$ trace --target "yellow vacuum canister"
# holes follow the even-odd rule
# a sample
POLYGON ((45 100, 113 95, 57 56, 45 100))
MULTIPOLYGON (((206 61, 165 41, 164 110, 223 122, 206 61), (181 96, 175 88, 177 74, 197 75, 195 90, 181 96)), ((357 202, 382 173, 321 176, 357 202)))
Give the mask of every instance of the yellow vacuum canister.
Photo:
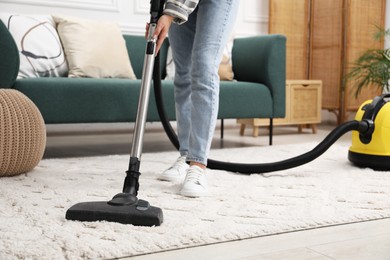
POLYGON ((387 101, 390 97, 390 93, 385 95, 379 96, 362 104, 357 113, 355 118, 357 121, 366 120, 370 121, 373 125, 371 133, 364 135, 360 134, 359 131, 352 131, 352 144, 349 150, 348 159, 357 166, 362 167, 368 167, 377 170, 385 171, 390 170, 390 102, 387 101))

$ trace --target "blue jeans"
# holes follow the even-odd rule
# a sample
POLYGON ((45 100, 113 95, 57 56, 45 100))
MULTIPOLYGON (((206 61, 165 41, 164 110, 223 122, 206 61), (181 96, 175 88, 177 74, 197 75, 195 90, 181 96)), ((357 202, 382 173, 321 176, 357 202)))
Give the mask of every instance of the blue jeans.
POLYGON ((207 165, 207 160, 216 124, 219 104, 219 81, 218 70, 224 48, 227 43, 237 15, 239 0, 200 0, 198 6, 190 16, 187 22, 181 25, 172 24, 169 33, 169 40, 172 47, 172 53, 175 66, 175 100, 178 138, 180 145, 180 155, 187 155, 187 160, 207 165))

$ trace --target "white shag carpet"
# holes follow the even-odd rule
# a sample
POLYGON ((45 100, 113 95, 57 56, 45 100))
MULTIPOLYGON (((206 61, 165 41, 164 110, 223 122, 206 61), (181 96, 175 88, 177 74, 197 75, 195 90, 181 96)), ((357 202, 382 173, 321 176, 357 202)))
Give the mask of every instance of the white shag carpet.
MULTIPOLYGON (((167 168, 177 157, 176 151, 143 155, 141 161, 141 173, 139 198, 147 200, 153 205, 163 209, 164 223, 158 227, 139 227, 108 222, 78 222, 65 220, 66 209, 79 202, 108 200, 121 191, 129 156, 122 155, 82 158, 56 159, 43 160, 34 170, 26 174, 0 179, 0 259, 103 259, 121 257, 220 242, 353 222, 390 217, 390 172, 376 172, 370 169, 362 169, 352 166, 347 158, 348 145, 336 143, 323 155, 311 163, 289 170, 261 175, 243 175, 208 169, 209 196, 204 198, 186 198, 178 195, 180 184, 156 181, 156 174, 167 168)), ((254 162, 270 162, 292 157, 313 149, 315 143, 298 145, 274 146, 213 150, 211 158, 227 161, 254 162)))

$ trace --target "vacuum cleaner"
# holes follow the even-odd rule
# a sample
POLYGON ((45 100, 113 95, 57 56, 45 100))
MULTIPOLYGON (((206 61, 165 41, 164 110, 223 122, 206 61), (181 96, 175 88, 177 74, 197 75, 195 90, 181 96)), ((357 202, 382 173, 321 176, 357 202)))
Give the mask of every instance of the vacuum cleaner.
MULTIPOLYGON (((155 98, 159 116, 166 134, 174 146, 179 150, 179 144, 177 136, 168 119, 165 112, 161 84, 160 64, 159 55, 155 56, 156 41, 153 36, 158 19, 163 10, 164 0, 151 0, 151 20, 147 39, 146 50, 141 85, 141 92, 139 100, 129 166, 125 180, 122 193, 117 194, 110 201, 90 202, 79 203, 69 208, 66 214, 66 219, 82 221, 107 221, 146 226, 159 226, 163 221, 163 214, 161 209, 150 205, 147 201, 138 199, 140 158, 142 150, 142 143, 145 125, 150 90, 151 80, 153 78, 155 98)), ((259 174, 284 170, 305 164, 315 159, 321 155, 343 135, 348 132, 352 131, 352 144, 350 148, 348 158, 355 165, 359 167, 368 167, 378 170, 390 170, 390 102, 390 94, 384 94, 366 102, 360 107, 355 119, 340 125, 328 134, 326 138, 310 151, 298 156, 278 162, 254 164, 223 162, 209 159, 207 167, 211 169, 216 169, 245 174, 259 174)))
POLYGON ((373 169, 386 171, 390 169, 390 103, 387 103, 389 99, 390 94, 380 96, 376 97, 372 100, 364 102, 357 112, 355 120, 365 120, 371 124, 369 133, 364 134, 356 131, 352 132, 352 145, 349 150, 348 159, 357 166, 362 167, 368 167, 373 169))
POLYGON ((163 221, 163 213, 160 208, 151 206, 148 201, 142 200, 137 198, 139 188, 140 164, 144 131, 147 114, 147 110, 150 92, 151 81, 154 68, 156 47, 156 41, 153 37, 158 20, 162 13, 164 1, 156 0, 152 0, 150 12, 150 24, 146 47, 141 84, 141 90, 138 105, 134 131, 128 171, 126 171, 126 175, 122 192, 114 196, 110 201, 86 202, 82 202, 75 205, 68 209, 65 216, 67 220, 90 221, 106 221, 145 226, 159 226, 163 221))

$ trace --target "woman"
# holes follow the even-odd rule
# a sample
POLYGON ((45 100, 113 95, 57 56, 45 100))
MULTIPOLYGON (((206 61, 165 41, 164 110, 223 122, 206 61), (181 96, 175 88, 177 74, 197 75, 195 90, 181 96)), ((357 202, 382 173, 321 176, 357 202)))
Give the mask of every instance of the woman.
POLYGON ((207 162, 217 118, 219 102, 219 83, 218 69, 222 56, 222 52, 227 42, 234 23, 238 8, 239 0, 167 0, 163 13, 158 22, 154 35, 157 39, 157 52, 169 32, 169 40, 175 65, 175 97, 177 128, 180 156, 172 166, 159 175, 159 179, 169 181, 184 180, 180 193, 184 196, 193 197, 205 196, 207 192, 206 171, 207 162))

